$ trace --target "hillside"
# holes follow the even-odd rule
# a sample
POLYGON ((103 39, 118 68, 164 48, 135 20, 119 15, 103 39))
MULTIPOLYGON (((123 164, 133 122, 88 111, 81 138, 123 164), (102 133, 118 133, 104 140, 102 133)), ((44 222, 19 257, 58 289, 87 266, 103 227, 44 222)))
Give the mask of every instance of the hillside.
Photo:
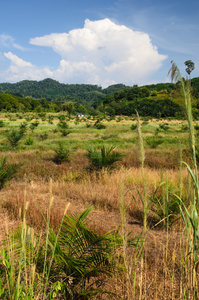
POLYGON ((16 83, 0 83, 0 92, 3 93, 11 94, 15 96, 22 97, 26 97, 28 96, 33 98, 38 99, 44 98, 50 101, 58 101, 62 102, 69 101, 78 102, 82 104, 87 106, 91 105, 96 101, 100 99, 105 95, 110 93, 114 93, 115 91, 124 89, 126 86, 121 84, 119 85, 113 85, 106 89, 102 90, 102 88, 96 85, 84 84, 67 84, 59 83, 58 81, 48 78, 41 81, 32 81, 26 80, 16 83))
MULTIPOLYGON (((49 78, 41 81, 33 81, 25 80, 14 84, 8 83, 0 83, 0 110, 17 111, 62 111, 64 102, 72 101, 74 104, 74 113, 93 113, 97 109, 96 113, 101 112, 111 116, 118 115, 133 115, 137 109, 142 116, 165 117, 173 117, 182 116, 182 110, 181 92, 178 83, 162 83, 147 85, 139 87, 135 85, 132 87, 128 87, 122 84, 118 84, 112 85, 104 89, 96 85, 82 84, 63 84, 49 78)), ((191 82, 193 99, 194 117, 199 117, 198 107, 199 89, 199 78, 193 78, 191 82)))

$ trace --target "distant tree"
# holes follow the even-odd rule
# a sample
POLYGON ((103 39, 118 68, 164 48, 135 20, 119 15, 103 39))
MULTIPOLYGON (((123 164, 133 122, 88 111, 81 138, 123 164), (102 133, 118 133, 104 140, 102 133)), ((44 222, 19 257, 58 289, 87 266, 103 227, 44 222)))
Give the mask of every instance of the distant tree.
POLYGON ((70 101, 69 102, 65 102, 63 105, 63 110, 68 112, 68 113, 69 119, 74 109, 74 103, 70 101))
POLYGON ((186 67, 185 71, 186 71, 189 76, 189 83, 191 86, 191 72, 194 70, 195 66, 194 62, 190 61, 192 60, 188 60, 184 62, 184 63, 186 67))

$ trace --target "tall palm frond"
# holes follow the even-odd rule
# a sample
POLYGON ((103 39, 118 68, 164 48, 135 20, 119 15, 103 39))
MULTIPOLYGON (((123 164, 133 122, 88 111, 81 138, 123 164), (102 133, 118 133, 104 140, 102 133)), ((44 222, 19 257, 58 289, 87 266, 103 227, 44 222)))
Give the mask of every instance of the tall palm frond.
MULTIPOLYGON (((100 235, 88 228, 85 220, 92 208, 91 206, 78 216, 76 215, 65 215, 55 252, 55 260, 59 267, 62 269, 65 287, 65 292, 68 298, 66 299, 81 299, 81 295, 91 295, 95 289, 95 294, 102 291, 100 278, 103 276, 103 283, 107 275, 109 277, 113 275, 115 270, 119 270, 113 258, 113 253, 116 251, 117 245, 122 244, 122 240, 117 233, 110 232, 100 235)), ((51 237, 53 240, 53 233, 51 237)))
POLYGON ((115 146, 112 146, 108 148, 103 145, 100 149, 90 148, 92 147, 86 147, 87 152, 86 156, 93 167, 99 170, 104 169, 102 168, 110 169, 115 162, 120 161, 121 161, 124 156, 124 155, 116 151, 112 151, 115 149, 115 146))

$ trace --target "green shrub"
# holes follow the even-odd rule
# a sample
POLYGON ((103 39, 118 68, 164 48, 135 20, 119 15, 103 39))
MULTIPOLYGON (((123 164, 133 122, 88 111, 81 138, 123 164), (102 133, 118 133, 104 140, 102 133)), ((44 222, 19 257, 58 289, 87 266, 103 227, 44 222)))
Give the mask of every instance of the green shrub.
POLYGON ((16 130, 13 130, 10 132, 5 133, 5 135, 11 146, 11 147, 15 148, 18 144, 20 140, 21 140, 24 135, 25 134, 21 132, 16 130))
POLYGON ((146 142, 150 147, 151 148, 156 148, 164 142, 162 139, 148 138, 146 141, 146 142))
POLYGON ((150 200, 152 204, 150 210, 154 212, 157 217, 159 221, 162 221, 161 224, 163 226, 171 224, 178 216, 180 213, 180 209, 177 201, 176 200, 175 196, 179 192, 176 192, 175 187, 173 187, 167 183, 166 184, 167 186, 163 188, 163 182, 156 190, 154 193, 150 198, 150 200))
POLYGON ((5 127, 5 124, 3 120, 0 120, 0 128, 5 127))
POLYGON ((96 124, 94 125, 96 129, 104 129, 107 127, 105 125, 99 122, 96 122, 98 123, 94 123, 96 124))
POLYGON ((70 130, 62 129, 60 131, 63 137, 64 136, 65 137, 71 133, 71 131, 70 130))
POLYGON ((25 145, 33 145, 34 144, 34 140, 30 137, 28 137, 25 141, 25 145))
POLYGON ((59 122, 63 122, 66 118, 66 116, 65 115, 61 115, 59 117, 58 115, 58 119, 61 121, 59 122))
POLYGON ((1 189, 5 186, 7 182, 11 180, 17 172, 18 170, 21 166, 20 164, 14 164, 6 165, 7 159, 7 157, 5 156, 3 156, 0 161, 0 189, 1 189))
POLYGON ((106 140, 113 138, 116 138, 117 136, 117 134, 105 134, 101 136, 101 139, 106 140))
POLYGON ((37 136, 40 141, 46 140, 48 138, 48 134, 49 133, 45 132, 43 133, 42 133, 38 135, 37 136))
POLYGON ((19 127, 19 131, 22 133, 25 133, 27 130, 28 123, 24 122, 22 123, 21 123, 19 127))
POLYGON ((132 124, 131 126, 131 130, 136 130, 137 126, 136 124, 132 124))
POLYGON ((160 129, 165 130, 163 131, 168 131, 169 129, 169 125, 165 123, 166 124, 159 124, 160 129))
POLYGON ((198 131, 199 129, 199 125, 198 124, 194 126, 195 130, 198 131))
POLYGON ((70 156, 71 152, 69 149, 64 147, 62 143, 59 143, 57 148, 55 149, 54 150, 56 154, 53 159, 53 160, 56 164, 60 164, 65 161, 69 161, 70 160, 70 156))
MULTIPOLYGON (((107 293, 103 286, 105 285, 106 279, 112 276, 115 271, 119 272, 119 268, 114 260, 114 256, 118 248, 122 243, 122 241, 117 232, 107 233, 100 235, 96 233, 92 230, 87 228, 86 222, 86 218, 93 207, 89 207, 82 213, 78 215, 65 215, 61 229, 55 253, 55 259, 57 263, 59 272, 62 278, 62 291, 66 299, 70 300, 75 299, 90 299, 94 297, 96 300, 100 294, 105 294, 107 293), (99 283, 99 278, 103 275, 103 282, 100 281, 100 286, 99 283), (86 284, 91 282, 93 284, 86 284)), ((54 245, 56 240, 56 234, 50 236, 52 240, 51 244, 54 245)))
POLYGON ((60 130, 64 129, 68 129, 69 127, 69 125, 64 121, 60 121, 57 125, 60 130))
POLYGON ((110 169, 115 162, 120 161, 121 161, 124 156, 123 154, 113 151, 115 148, 115 146, 111 146, 110 148, 106 148, 105 146, 102 146, 99 150, 94 148, 93 150, 91 147, 86 147, 87 152, 86 156, 88 159, 90 163, 92 168, 94 168, 98 170, 102 170, 103 168, 110 169))
POLYGON ((36 121, 30 124, 30 129, 33 131, 38 127, 39 123, 39 121, 36 121))
POLYGON ((189 129, 187 125, 186 124, 182 124, 181 127, 182 132, 183 131, 187 131, 189 129))
POLYGON ((160 128, 156 128, 154 135, 157 136, 159 133, 160 132, 160 128))
POLYGON ((53 124, 53 118, 54 120, 53 116, 49 115, 48 119, 48 123, 51 124, 53 124))

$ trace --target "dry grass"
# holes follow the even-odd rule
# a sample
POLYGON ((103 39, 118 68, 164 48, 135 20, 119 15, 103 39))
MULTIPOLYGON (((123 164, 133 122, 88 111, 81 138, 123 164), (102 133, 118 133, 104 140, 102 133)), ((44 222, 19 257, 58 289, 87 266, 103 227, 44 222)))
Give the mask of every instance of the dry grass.
MULTIPOLYGON (((84 210, 90 203, 95 207, 89 216, 89 226, 100 234, 121 227, 120 203, 123 196, 126 209, 126 231, 131 233, 131 237, 139 237, 143 231, 143 205, 137 190, 143 198, 143 175, 140 163, 137 158, 136 146, 134 144, 127 149, 121 149, 123 153, 127 154, 123 161, 116 164, 116 168, 110 172, 106 171, 92 173, 87 169, 88 163, 85 157, 85 150, 79 149, 72 156, 71 161, 58 165, 54 164, 52 160, 53 154, 52 150, 45 151, 41 148, 26 151, 1 153, 7 155, 9 162, 23 163, 21 170, 15 180, 11 181, 1 192, 0 216, 5 220, 11 230, 20 224, 25 202, 29 203, 26 219, 29 226, 44 230, 45 226, 41 211, 46 218, 51 194, 49 187, 49 182, 52 178, 52 193, 54 198, 50 222, 52 227, 56 229, 61 221, 67 203, 70 202, 69 213, 77 213, 84 210)), ((183 226, 180 220, 168 231, 154 227, 149 228, 144 240, 142 255, 138 255, 141 244, 136 248, 131 248, 126 257, 128 268, 128 275, 121 276, 117 274, 108 284, 110 290, 116 292, 124 299, 158 299, 191 299, 191 282, 189 278, 188 265, 185 264, 185 259, 188 252, 186 248, 187 235, 183 232, 183 226)), ((181 175, 183 179, 182 186, 182 192, 185 198, 189 196, 189 183, 187 170, 183 169, 180 175, 179 164, 172 164, 179 161, 179 151, 177 147, 173 151, 158 149, 145 149, 145 183, 147 187, 146 194, 147 200, 154 193, 159 184, 167 179, 169 187, 175 192, 179 191, 181 175)), ((153 225, 159 220, 149 211, 149 219, 153 225)), ((112 126, 122 126, 129 123, 123 119, 119 124, 115 122, 112 126)), ((2 238, 4 235, 5 229, 1 222, 0 231, 2 238)), ((189 161, 189 154, 184 151, 184 159, 189 161)), ((87 134, 83 138, 90 138, 92 134, 87 134)), ((107 296, 103 299, 112 299, 107 296)), ((75 132, 76 139, 79 135, 75 132)), ((164 193, 160 188, 159 193, 164 193)), ((129 138, 128 132, 125 138, 129 138)), ((121 138, 125 136, 121 134, 121 138)))

